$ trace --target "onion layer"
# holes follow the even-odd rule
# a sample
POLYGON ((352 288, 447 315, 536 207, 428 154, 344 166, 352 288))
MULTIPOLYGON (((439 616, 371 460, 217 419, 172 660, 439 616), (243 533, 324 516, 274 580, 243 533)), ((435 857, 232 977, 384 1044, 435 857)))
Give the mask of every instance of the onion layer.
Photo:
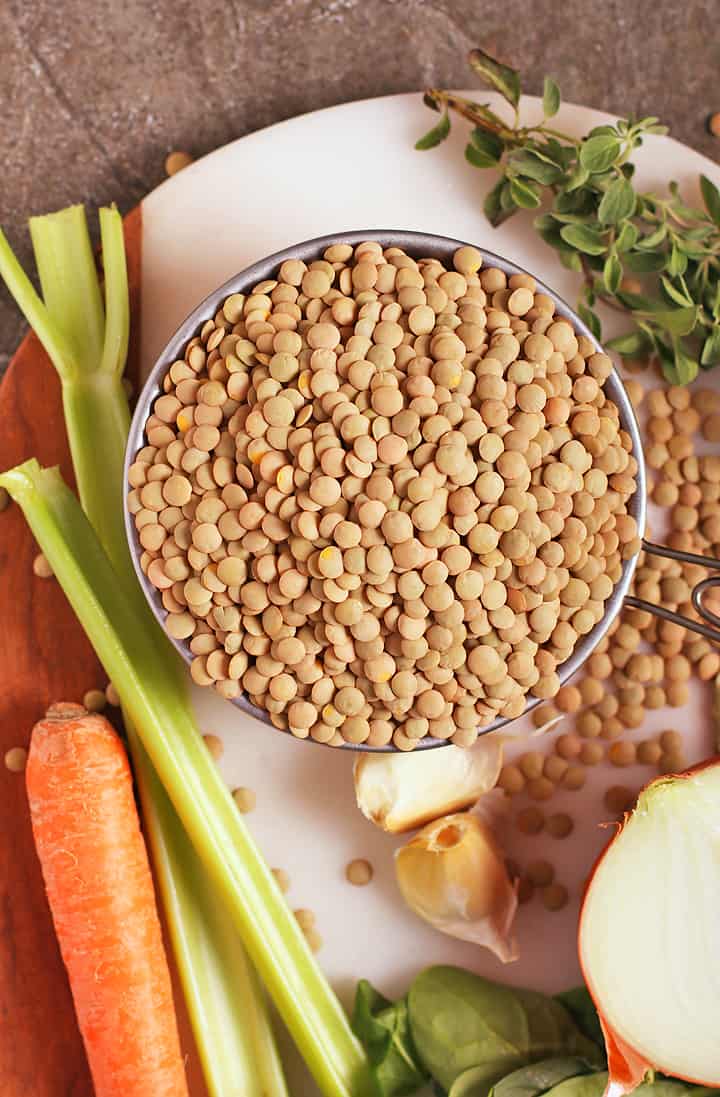
POLYGON ((610 1075, 607 1093, 615 1097, 635 1089, 650 1068, 706 1085, 720 1087, 720 1045, 717 1020, 720 1003, 720 935, 717 928, 720 905, 720 762, 714 761, 680 776, 663 777, 647 786, 595 867, 582 907, 579 934, 579 956, 585 979, 600 1014, 607 1045, 610 1075))

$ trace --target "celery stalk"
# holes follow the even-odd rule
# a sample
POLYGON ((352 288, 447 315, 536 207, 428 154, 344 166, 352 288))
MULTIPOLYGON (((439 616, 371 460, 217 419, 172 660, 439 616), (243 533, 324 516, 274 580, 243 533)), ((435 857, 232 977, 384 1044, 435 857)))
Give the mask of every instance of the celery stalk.
MULTIPOLYGON (((48 350, 61 343, 53 359, 61 377, 66 424, 82 503, 116 569, 133 585, 135 580, 122 525, 122 466, 130 413, 121 380, 127 354, 129 327, 129 302, 122 222, 116 210, 100 210, 105 287, 104 313, 84 211, 81 206, 30 221, 45 305, 38 299, 4 240, 0 240, 0 265, 26 315, 33 317, 40 338, 48 350)), ((263 993, 224 910, 215 905, 200 863, 144 751, 128 715, 124 714, 146 831, 188 1009, 209 1092, 214 1097, 240 1092, 246 1097, 286 1097, 287 1091, 263 993)), ((178 673, 178 690, 185 689, 178 673)))
POLYGON ((55 469, 43 469, 33 460, 0 475, 0 483, 20 505, 39 544, 119 694, 151 760, 209 876, 223 898, 255 966, 321 1090, 329 1097, 365 1097, 374 1091, 368 1063, 340 1005, 323 976, 292 913, 242 819, 175 686, 174 652, 148 625, 145 605, 138 609, 139 588, 129 590, 118 578, 75 498, 55 469))
POLYGON ((145 753, 133 730, 133 753, 145 827, 152 848, 155 871, 164 881, 163 900, 173 946, 196 1033, 203 1034, 198 1046, 208 1087, 214 1097, 280 1097, 287 1092, 281 1064, 262 987, 235 930, 222 906, 212 901, 204 869, 187 838, 176 813, 147 758, 138 766, 139 752, 145 753), (208 993, 208 981, 212 980, 212 993, 208 993))

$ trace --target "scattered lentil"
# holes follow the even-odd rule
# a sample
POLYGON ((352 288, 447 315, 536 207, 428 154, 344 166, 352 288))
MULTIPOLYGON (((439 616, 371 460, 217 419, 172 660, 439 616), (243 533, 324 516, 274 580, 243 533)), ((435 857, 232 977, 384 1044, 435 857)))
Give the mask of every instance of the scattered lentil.
POLYGON ((239 811, 243 814, 251 813, 256 808, 256 793, 252 789, 244 787, 239 787, 234 790, 232 794, 239 811))
POLYGON ((569 900, 569 894, 567 888, 563 885, 559 883, 551 883, 542 889, 542 898, 543 904, 548 911, 552 912, 561 910, 566 906, 569 900))
POLYGON ((32 568, 35 576, 46 579, 53 577, 53 572, 49 563, 43 553, 39 553, 34 557, 32 568))
POLYGON ((365 886, 373 879, 373 869, 371 863, 364 859, 355 859, 346 866, 345 874, 348 882, 355 886, 365 886))
POLYGON ((546 860, 541 859, 530 862, 527 866, 525 874, 527 879, 531 881, 536 887, 545 887, 549 885, 553 882, 555 874, 554 866, 546 860))
POLYGON ((109 682, 105 689, 105 697, 108 704, 113 707, 119 707, 121 702, 117 690, 112 682, 109 682))
POLYGON ((173 176, 193 162, 193 157, 187 152, 177 150, 172 152, 166 157, 165 164, 165 171, 168 176, 173 176))
POLYGON ((551 837, 558 839, 563 839, 569 836, 572 832, 574 828, 574 823, 571 817, 566 813, 557 813, 552 815, 547 819, 546 826, 546 830, 551 837))
POLYGON ((275 879, 280 889, 284 893, 288 893, 290 886, 290 878, 287 872, 281 868, 272 868, 271 872, 275 879))
POLYGON ((532 835, 538 834, 542 831, 545 821, 544 813, 537 807, 531 806, 524 809, 517 814, 515 819, 518 830, 523 834, 532 835))
POLYGON ((99 712, 103 710, 107 703, 107 698, 104 690, 92 689, 85 692, 82 699, 82 703, 85 709, 89 712, 99 712))
POLYGON ((26 767, 28 752, 26 748, 22 747, 13 747, 6 752, 4 758, 6 768, 10 771, 16 773, 20 773, 24 771, 26 767))
POLYGON ((208 733, 202 736, 205 744, 214 760, 219 760, 222 756, 224 750, 222 741, 216 734, 208 733))

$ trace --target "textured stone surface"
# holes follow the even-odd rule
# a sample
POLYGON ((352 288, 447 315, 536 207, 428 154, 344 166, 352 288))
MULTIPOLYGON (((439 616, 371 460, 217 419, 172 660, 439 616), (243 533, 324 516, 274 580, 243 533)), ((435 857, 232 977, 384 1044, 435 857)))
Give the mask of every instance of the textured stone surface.
MULTIPOLYGON (((474 82, 464 63, 468 47, 479 44, 523 69, 526 91, 539 92, 545 72, 555 75, 566 99, 614 112, 660 115, 678 138, 715 157, 720 146, 704 129, 708 112, 720 109, 716 79, 720 66, 717 0, 605 0, 571 0, 563 4, 553 0, 387 0, 178 0, 32 0, 6 0, 0 6, 0 101, 2 105, 0 219, 24 262, 29 258, 26 217, 81 200, 93 205, 114 200, 125 211, 162 179, 166 152, 178 147, 198 156, 230 140, 281 119, 343 101, 436 85, 462 88, 474 82)), ((18 341, 23 325, 7 296, 0 289, 0 368, 18 341)))

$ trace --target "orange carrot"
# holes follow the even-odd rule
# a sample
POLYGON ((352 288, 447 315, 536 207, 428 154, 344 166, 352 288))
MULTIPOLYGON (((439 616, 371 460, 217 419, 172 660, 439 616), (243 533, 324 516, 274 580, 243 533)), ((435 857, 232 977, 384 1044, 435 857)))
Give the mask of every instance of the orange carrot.
POLYGON ((168 970, 147 855, 139 825, 128 761, 122 742, 106 719, 89 713, 79 704, 55 704, 33 730, 26 773, 33 832, 59 945, 67 971, 97 1097, 184 1097, 188 1095, 168 970))

